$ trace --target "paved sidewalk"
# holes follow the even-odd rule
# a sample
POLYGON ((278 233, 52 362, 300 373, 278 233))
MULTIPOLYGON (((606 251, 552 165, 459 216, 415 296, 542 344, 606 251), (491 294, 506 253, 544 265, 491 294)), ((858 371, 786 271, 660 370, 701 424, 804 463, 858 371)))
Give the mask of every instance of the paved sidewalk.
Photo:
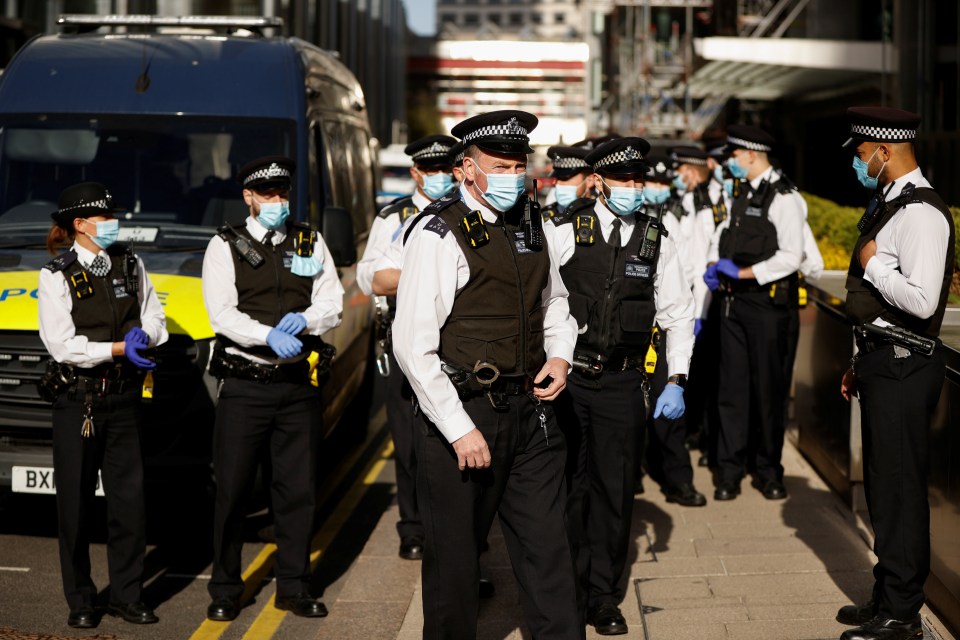
MULTIPOLYGON (((653 481, 646 479, 646 493, 635 500, 633 530, 636 544, 631 556, 631 570, 622 609, 630 627, 628 638, 648 640, 837 640, 845 628, 833 619, 839 606, 868 598, 871 582, 872 552, 843 502, 831 492, 789 441, 784 448, 785 483, 791 496, 785 501, 767 501, 745 480, 741 497, 729 503, 712 500, 712 484, 707 469, 696 469, 696 485, 710 500, 705 508, 686 508, 666 503, 653 481)), ((420 640, 422 622, 418 564, 397 558, 396 507, 392 506, 383 515, 350 572, 317 639, 389 638, 420 640)), ((480 560, 485 573, 497 586, 495 597, 481 604, 479 640, 530 638, 523 628, 516 586, 498 525, 490 535, 490 550, 480 560)), ((930 639, 954 640, 926 607, 922 613, 930 639)), ((391 481, 388 468, 379 481, 391 481)), ((590 627, 587 638, 599 638, 590 627)))

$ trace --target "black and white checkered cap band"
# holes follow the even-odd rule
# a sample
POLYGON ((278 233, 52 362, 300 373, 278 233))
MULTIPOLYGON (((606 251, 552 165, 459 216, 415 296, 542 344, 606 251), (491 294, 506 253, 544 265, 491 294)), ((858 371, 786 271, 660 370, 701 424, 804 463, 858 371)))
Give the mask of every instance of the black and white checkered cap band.
POLYGON ((636 161, 642 161, 643 157, 640 152, 629 146, 624 149, 609 155, 595 162, 593 168, 597 170, 605 167, 623 162, 636 161))
POLYGON ((419 160, 433 158, 442 158, 448 155, 451 148, 438 142, 434 142, 433 144, 414 153, 411 157, 415 162, 419 160))
POLYGON ((754 151, 767 152, 772 151, 771 147, 767 145, 732 136, 728 136, 728 143, 754 151))
POLYGON ((281 167, 276 163, 273 163, 267 167, 257 170, 246 177, 243 183, 245 185, 257 180, 265 179, 286 178, 290 178, 291 172, 285 168, 281 167))
POLYGON ((674 154, 671 157, 671 159, 678 163, 682 164, 686 164, 703 166, 707 166, 707 160, 699 158, 685 156, 674 154))
POLYGON ((93 208, 110 209, 112 206, 112 200, 108 199, 102 199, 90 202, 81 202, 73 206, 62 208, 57 212, 60 213, 80 208, 93 208))
POLYGON ((916 130, 864 125, 851 125, 851 134, 855 136, 885 141, 910 141, 915 139, 916 135, 916 130))
POLYGON ((558 157, 553 159, 553 165, 554 169, 575 169, 586 168, 590 166, 582 158, 574 157, 558 157))
POLYGON ((525 139, 528 135, 528 131, 520 124, 516 118, 511 118, 508 122, 503 124, 486 126, 464 135, 462 140, 465 145, 472 140, 493 136, 510 136, 519 139, 525 139))
POLYGON ((454 157, 453 161, 455 165, 457 165, 462 164, 465 156, 465 151, 461 151, 454 157))

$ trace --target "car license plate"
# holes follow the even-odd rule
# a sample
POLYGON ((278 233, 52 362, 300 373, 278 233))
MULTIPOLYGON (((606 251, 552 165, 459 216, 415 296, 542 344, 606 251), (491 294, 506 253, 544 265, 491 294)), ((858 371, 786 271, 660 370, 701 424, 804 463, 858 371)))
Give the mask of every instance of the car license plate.
MULTIPOLYGON (((56 491, 53 468, 47 467, 34 467, 12 466, 12 491, 22 493, 46 494, 54 495, 56 491)), ((95 495, 105 496, 99 472, 98 473, 95 495)))

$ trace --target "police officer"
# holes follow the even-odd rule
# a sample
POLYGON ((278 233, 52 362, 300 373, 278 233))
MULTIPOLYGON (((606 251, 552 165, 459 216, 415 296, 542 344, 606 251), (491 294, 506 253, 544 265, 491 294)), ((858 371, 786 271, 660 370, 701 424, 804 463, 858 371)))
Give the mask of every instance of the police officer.
POLYGON ((841 640, 898 640, 923 636, 919 614, 924 601, 923 587, 929 572, 930 554, 929 507, 927 493, 929 431, 932 414, 938 403, 946 371, 939 336, 955 262, 954 248, 955 228, 949 209, 918 168, 913 143, 921 118, 916 114, 891 108, 861 107, 848 109, 852 137, 843 146, 856 150, 853 162, 859 181, 875 193, 858 225, 861 233, 851 258, 847 282, 846 314, 854 326, 858 352, 852 368, 844 374, 840 389, 845 398, 859 396, 862 420, 864 481, 869 512, 875 535, 874 551, 879 559, 874 568, 873 596, 867 604, 841 607, 837 617, 840 622, 860 627, 842 633, 841 640), (880 330, 905 332, 914 338, 913 344, 877 335, 880 330))
POLYGON ((577 565, 580 608, 585 621, 601 635, 620 635, 629 630, 618 606, 624 596, 621 580, 628 556, 633 499, 634 459, 639 426, 645 417, 643 365, 655 320, 672 338, 668 355, 670 378, 657 402, 654 417, 679 418, 684 410, 683 393, 693 342, 693 300, 672 240, 663 233, 658 220, 637 217, 643 204, 642 189, 650 143, 639 137, 622 137, 600 145, 587 155, 600 196, 592 206, 578 207, 556 230, 563 280, 570 292, 570 308, 579 328, 569 395, 572 407, 559 413, 563 429, 579 445, 568 498, 568 529, 577 565))
POLYGON ((572 562, 563 523, 565 441, 556 424, 551 403, 564 388, 576 334, 551 248, 551 228, 541 228, 540 212, 523 195, 530 132, 538 124, 535 115, 509 109, 468 118, 452 129, 465 146, 464 182, 458 191, 429 205, 412 226, 404 250, 394 329, 394 351, 417 396, 423 415, 418 442, 418 498, 426 535, 422 571, 425 638, 476 638, 478 609, 478 547, 498 513, 520 590, 527 625, 535 638, 580 638, 572 562))
POLYGON ((116 242, 120 230, 112 197, 105 185, 91 182, 71 186, 61 193, 46 247, 52 253, 68 243, 70 247, 40 270, 38 296, 40 338, 53 358, 40 392, 53 401, 53 455, 56 480, 60 561, 64 592, 70 610, 67 625, 77 628, 94 628, 100 623, 96 605, 97 588, 91 579, 88 547, 97 478, 101 472, 107 507, 107 553, 111 599, 107 612, 135 624, 157 623, 158 617, 141 600, 146 537, 142 458, 140 444, 140 400, 144 374, 157 366, 143 352, 168 340, 164 314, 142 261, 128 246, 116 242))
POLYGON ((752 411, 756 417, 757 433, 755 484, 767 499, 786 498, 781 457, 785 426, 786 387, 783 381, 789 323, 789 298, 796 291, 798 271, 803 253, 803 201, 798 191, 775 171, 768 160, 775 140, 768 133, 750 125, 730 125, 728 140, 732 155, 727 164, 734 176, 748 180, 732 207, 729 217, 717 227, 711 247, 710 265, 703 277, 710 288, 721 292, 720 331, 719 424, 715 500, 732 500, 740 493, 740 482, 746 470, 752 411))
POLYGON ((238 615, 244 587, 240 568, 245 503, 261 456, 268 447, 272 470, 271 497, 277 545, 275 606, 301 616, 314 617, 327 615, 326 607, 307 593, 310 576, 309 550, 314 512, 314 461, 322 414, 319 392, 311 383, 307 355, 314 350, 324 361, 332 357, 318 336, 340 324, 343 293, 333 259, 319 234, 306 225, 289 222, 289 196, 294 163, 284 156, 270 156, 251 161, 237 173, 250 214, 242 227, 223 226, 207 245, 202 274, 204 302, 217 339, 210 370, 220 381, 214 433, 213 459, 218 488, 215 506, 213 575, 208 587, 212 600, 206 613, 210 620, 229 621, 238 615))
MULTIPOLYGON (((410 172, 417 185, 413 195, 398 199, 383 209, 373 223, 363 257, 357 265, 357 283, 366 294, 389 295, 386 299, 379 300, 377 333, 383 349, 382 358, 387 358, 389 365, 384 371, 388 376, 386 408, 388 425, 395 447, 397 498, 400 516, 397 526, 400 541, 399 554, 402 559, 417 560, 422 558, 424 534, 417 504, 416 487, 416 457, 414 439, 414 421, 409 386, 399 369, 390 347, 390 326, 396 305, 394 291, 385 286, 382 275, 377 287, 373 287, 377 261, 399 236, 404 222, 426 207, 429 203, 450 191, 453 185, 450 149, 457 140, 449 136, 433 135, 422 138, 407 145, 403 151, 414 161, 410 172)), ((395 272, 394 283, 399 277, 399 272, 395 272)))
POLYGON ((584 159, 589 151, 581 147, 553 146, 548 149, 547 154, 553 164, 550 176, 556 179, 556 184, 542 211, 543 219, 558 222, 563 219, 565 213, 578 204, 585 204, 588 199, 592 205, 593 184, 592 171, 584 159))

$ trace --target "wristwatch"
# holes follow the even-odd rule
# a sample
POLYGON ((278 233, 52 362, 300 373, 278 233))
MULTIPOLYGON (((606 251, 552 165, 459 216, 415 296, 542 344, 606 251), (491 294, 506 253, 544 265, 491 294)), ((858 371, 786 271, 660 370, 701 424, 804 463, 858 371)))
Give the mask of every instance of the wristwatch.
POLYGON ((683 389, 685 388, 687 381, 687 375, 683 374, 676 374, 669 376, 667 383, 673 383, 683 389))

